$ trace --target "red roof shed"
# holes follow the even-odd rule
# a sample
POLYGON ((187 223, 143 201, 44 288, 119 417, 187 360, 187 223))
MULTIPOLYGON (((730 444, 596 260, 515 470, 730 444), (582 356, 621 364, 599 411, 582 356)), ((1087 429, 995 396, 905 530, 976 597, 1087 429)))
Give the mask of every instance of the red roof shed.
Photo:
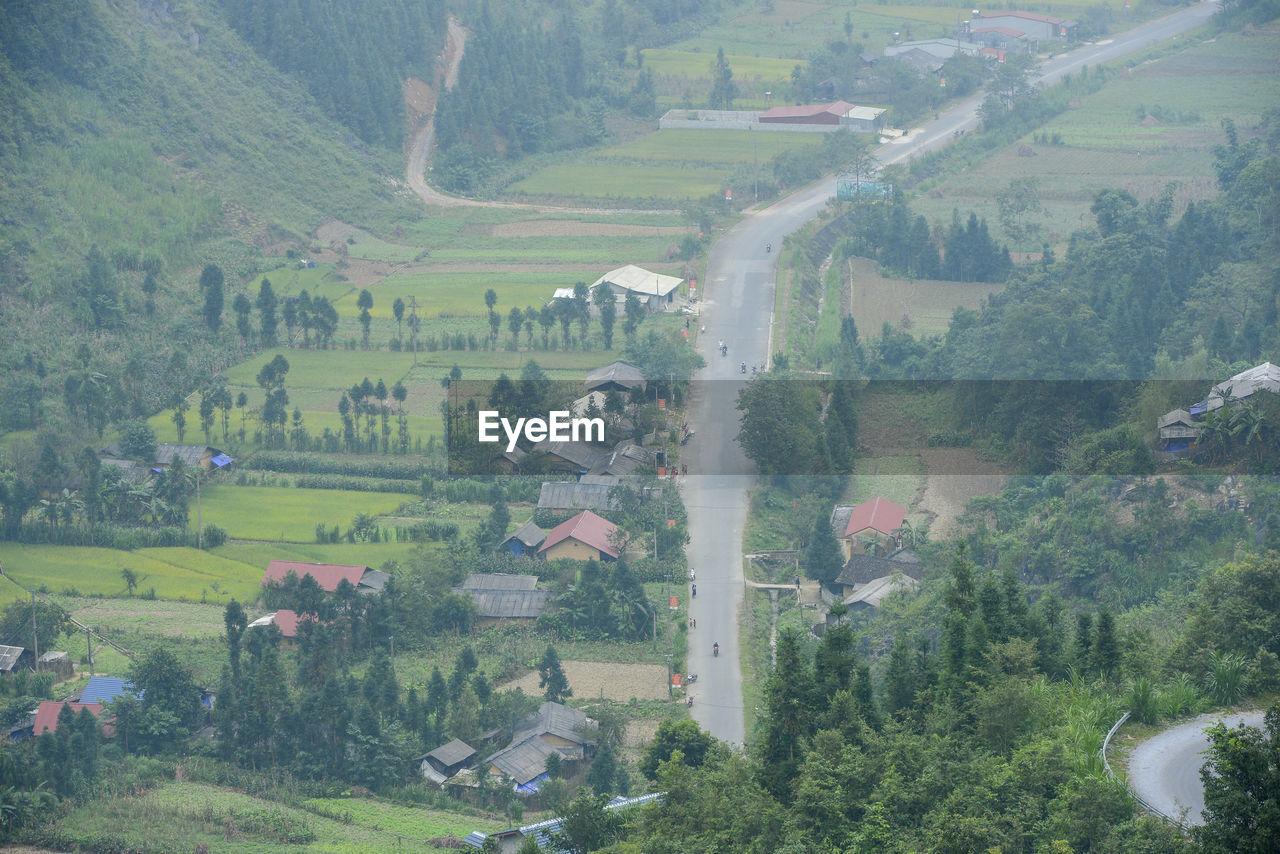
POLYGON ((856 106, 845 101, 836 101, 829 104, 790 106, 779 106, 764 112, 759 118, 760 123, 781 123, 838 125, 842 117, 856 106))
MULTIPOLYGON (((33 735, 38 736, 47 731, 54 732, 57 726, 57 720, 63 706, 67 705, 71 707, 73 712, 77 713, 84 708, 88 708, 95 717, 100 718, 104 708, 102 704, 72 702, 66 703, 55 701, 42 701, 38 707, 33 726, 33 735)), ((108 725, 103 728, 107 735, 113 734, 113 728, 108 725)))
POLYGON ((312 563, 276 560, 271 560, 261 582, 264 587, 270 581, 283 581, 291 570, 300 578, 305 575, 310 575, 322 589, 333 593, 344 578, 354 586, 358 585, 368 568, 363 566, 312 563))

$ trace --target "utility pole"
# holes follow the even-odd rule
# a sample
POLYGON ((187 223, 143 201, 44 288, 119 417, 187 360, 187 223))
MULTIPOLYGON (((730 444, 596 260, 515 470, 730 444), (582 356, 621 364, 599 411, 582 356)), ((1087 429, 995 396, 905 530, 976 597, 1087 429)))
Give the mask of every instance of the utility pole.
POLYGON ((411 295, 410 301, 411 307, 410 319, 411 327, 411 338, 413 354, 413 363, 416 368, 418 363, 417 358, 416 343, 418 322, 416 308, 416 295, 411 295))
POLYGON ((33 635, 34 655, 37 663, 39 659, 38 632, 37 628, 36 601, 35 592, 31 591, 32 611, 32 623, 33 635))
POLYGON ((198 467, 196 475, 197 513, 197 548, 202 550, 202 514, 201 493, 200 486, 202 478, 202 472, 198 467))
POLYGON ((758 167, 757 144, 756 133, 753 125, 751 129, 751 136, 753 144, 753 151, 754 199, 758 203, 758 167))
POLYGON ((92 677, 94 674, 94 661, 92 649, 92 634, 90 629, 86 625, 86 637, 88 648, 88 659, 92 677))

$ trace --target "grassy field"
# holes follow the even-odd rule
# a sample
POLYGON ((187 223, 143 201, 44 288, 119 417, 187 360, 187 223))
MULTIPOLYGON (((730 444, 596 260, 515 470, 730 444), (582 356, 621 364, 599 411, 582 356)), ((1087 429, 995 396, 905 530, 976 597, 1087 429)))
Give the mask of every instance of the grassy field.
MULTIPOLYGON (((80 621, 100 631, 105 630, 133 632, 168 636, 199 637, 221 637, 225 631, 223 605, 210 603, 141 600, 136 598, 96 598, 56 595, 49 598, 80 621)), ((250 621, 260 615, 259 610, 249 608, 250 621)))
POLYGON ((755 159, 763 162, 784 151, 818 146, 823 142, 822 134, 804 133, 770 132, 755 133, 743 130, 725 130, 711 131, 688 129, 666 129, 602 151, 599 155, 619 159, 633 159, 645 161, 732 165, 750 163, 755 159))
MULTIPOLYGON (((488 316, 483 294, 490 288, 499 296, 495 309, 505 318, 511 307, 544 306, 557 288, 572 287, 578 281, 593 282, 608 270, 585 267, 577 273, 531 271, 527 272, 429 272, 393 275, 369 289, 375 301, 370 314, 380 318, 393 318, 392 309, 395 298, 403 298, 407 304, 411 296, 417 297, 419 317, 443 317, 488 316)), ((340 315, 356 317, 359 311, 356 305, 357 294, 348 294, 335 305, 340 315)))
MULTIPOLYGON (((883 324, 887 323, 896 328, 903 328, 920 337, 945 334, 956 307, 977 309, 986 297, 1001 290, 1003 286, 999 284, 894 279, 880 275, 876 263, 864 258, 851 258, 844 272, 849 284, 849 303, 842 308, 854 318, 859 330, 870 336, 878 336, 883 324)), ((828 320, 825 305, 823 320, 828 320)))
POLYGON ((488 832, 502 828, 501 820, 475 818, 423 808, 402 807, 374 800, 324 799, 305 802, 305 810, 196 782, 167 782, 138 796, 117 796, 89 802, 72 811, 57 823, 61 832, 89 844, 104 837, 117 839, 129 850, 141 852, 192 851, 203 842, 211 851, 269 854, 276 852, 387 852, 448 850, 425 844, 428 839, 450 836, 460 838, 476 828, 488 832), (338 816, 332 819, 311 810, 338 816))
POLYGON ((418 500, 414 495, 311 489, 294 489, 214 484, 203 491, 203 523, 217 525, 228 531, 232 538, 303 543, 314 542, 316 524, 349 526, 353 517, 359 513, 378 515, 390 513, 404 503, 418 500))
POLYGON ((1097 191, 1111 187, 1127 190, 1140 200, 1152 198, 1173 185, 1176 217, 1190 201, 1211 197, 1216 191, 1212 147, 1225 141, 1219 122, 1231 117, 1242 130, 1255 126, 1264 110, 1275 105, 1279 96, 1273 59, 1280 53, 1280 25, 1274 23, 1255 29, 1255 35, 1225 34, 1191 43, 1179 49, 1167 48, 1109 81, 1099 92, 1083 97, 1079 106, 1055 118, 1038 133, 1060 137, 1061 145, 1038 144, 1030 137, 999 151, 982 162, 944 180, 911 204, 932 223, 948 224, 954 207, 986 218, 996 240, 1005 240, 992 192, 1018 177, 1035 178, 1043 208, 1043 236, 1062 249, 1071 232, 1094 225, 1088 209, 1097 191))
POLYGON ((263 569, 194 549, 142 549, 131 552, 102 548, 0 543, 0 559, 6 574, 29 589, 46 589, 57 594, 71 589, 81 594, 124 596, 128 591, 121 573, 125 568, 133 571, 138 578, 137 591, 144 592, 154 588, 158 598, 224 602, 234 597, 244 602, 255 598, 263 569))
POLYGON ((623 198, 684 200, 701 198, 719 191, 722 179, 729 173, 716 174, 710 169, 692 173, 682 168, 669 166, 628 166, 604 163, 584 164, 559 164, 546 167, 526 178, 509 186, 506 191, 517 194, 571 196, 590 198, 623 198))
MULTIPOLYGON (((643 50, 643 65, 648 68, 656 75, 664 75, 710 79, 712 74, 711 67, 716 59, 716 49, 708 52, 651 48, 643 50)), ((773 82, 779 85, 790 80, 792 71, 797 64, 794 60, 748 55, 726 53, 725 59, 733 70, 735 81, 754 80, 773 82)))

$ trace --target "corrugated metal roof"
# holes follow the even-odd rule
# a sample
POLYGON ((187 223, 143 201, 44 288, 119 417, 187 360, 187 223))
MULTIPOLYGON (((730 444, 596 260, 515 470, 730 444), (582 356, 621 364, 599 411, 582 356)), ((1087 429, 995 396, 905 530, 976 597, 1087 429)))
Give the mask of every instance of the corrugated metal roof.
POLYGON ((367 566, 327 564, 278 560, 271 560, 262 580, 264 587, 268 581, 283 581, 291 570, 300 578, 309 574, 322 589, 328 592, 334 592, 341 580, 345 579, 353 585, 359 585, 366 572, 373 572, 367 566))
POLYGON ((584 732, 597 727, 596 723, 583 712, 556 702, 547 701, 542 704, 536 713, 523 719, 516 727, 513 737, 513 743, 535 735, 550 734, 580 744, 590 744, 595 742, 584 732))
MULTIPOLYGON (((589 371, 583 386, 589 390, 605 384, 612 383, 628 388, 635 387, 643 388, 646 384, 644 376, 638 366, 622 361, 616 361, 608 365, 589 371)), ((598 405, 603 406, 602 402, 598 405)))
POLYGON ((198 465, 203 459, 205 454, 213 450, 206 446, 184 445, 161 443, 156 446, 155 463, 162 465, 171 465, 174 459, 180 458, 185 465, 198 465))
POLYGON ((106 703, 126 695, 135 694, 133 687, 125 678, 94 676, 89 681, 81 693, 80 701, 88 703, 106 703))
POLYGON ((546 532, 531 520, 520 527, 503 541, 503 546, 512 540, 517 540, 529 548, 534 548, 546 538, 546 532))
POLYGON ((17 665, 22 655, 25 651, 24 647, 16 646, 0 645, 0 671, 7 672, 13 670, 17 665))
POLYGON ((467 576, 462 585, 463 590, 520 591, 535 590, 538 579, 536 575, 498 573, 472 573, 467 576))
POLYGON ((612 487, 601 483, 588 483, 567 481, 544 482, 541 487, 538 503, 538 509, 561 510, 580 510, 587 509, 604 511, 610 507, 609 494, 612 487))
POLYGON ((37 709, 33 725, 33 735, 38 736, 47 731, 52 732, 56 731, 57 719, 64 705, 70 705, 73 712, 77 713, 83 708, 88 708, 95 717, 100 717, 104 707, 99 703, 73 702, 67 703, 56 701, 42 701, 37 709))
POLYGON ((677 277, 655 273, 633 265, 627 265, 611 271, 598 279, 592 284, 592 290, 604 282, 635 293, 644 295, 664 297, 676 289, 683 280, 677 277))
POLYGON ((543 590, 471 590, 463 588, 454 588, 454 592, 471 598, 476 606, 478 616, 486 618, 505 618, 514 619, 539 617, 545 611, 550 592, 543 590))
POLYGON ((850 596, 844 600, 844 604, 851 606, 861 604, 873 607, 879 607, 883 600, 893 593, 902 590, 915 590, 919 583, 914 579, 902 574, 878 578, 859 588, 850 596))
POLYGON ((428 753, 426 757, 434 758, 446 767, 458 764, 467 760, 477 752, 472 747, 463 741, 456 738, 428 753))
POLYGON ((554 747, 536 736, 531 736, 496 753, 488 759, 489 763, 510 777, 519 786, 523 786, 546 772, 546 760, 548 756, 559 751, 554 747))

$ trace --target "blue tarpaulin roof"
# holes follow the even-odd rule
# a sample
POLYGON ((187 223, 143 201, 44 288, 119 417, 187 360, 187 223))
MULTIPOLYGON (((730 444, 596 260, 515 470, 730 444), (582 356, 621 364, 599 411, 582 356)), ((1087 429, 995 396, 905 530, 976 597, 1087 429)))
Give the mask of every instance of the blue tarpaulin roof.
POLYGON ((218 467, 222 467, 231 464, 235 460, 226 454, 219 454, 211 459, 212 464, 218 467))

